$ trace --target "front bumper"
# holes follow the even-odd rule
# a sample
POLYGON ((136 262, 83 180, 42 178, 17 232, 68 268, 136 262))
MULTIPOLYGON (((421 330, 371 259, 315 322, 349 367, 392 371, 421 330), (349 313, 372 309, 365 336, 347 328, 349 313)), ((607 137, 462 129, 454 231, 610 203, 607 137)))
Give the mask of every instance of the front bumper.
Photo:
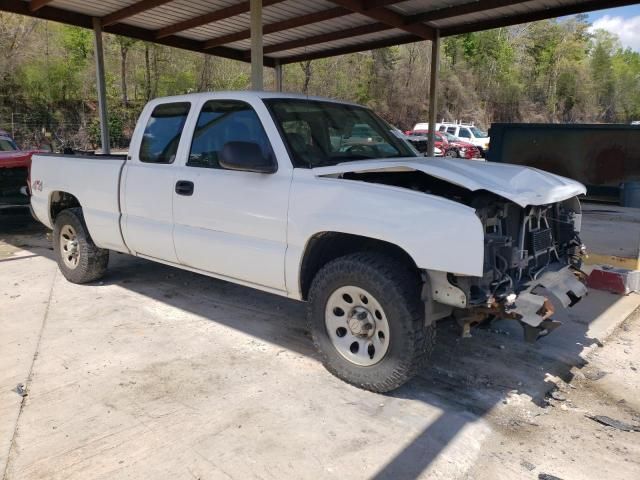
POLYGON ((558 327, 562 324, 552 318, 555 311, 554 302, 563 308, 571 307, 587 294, 587 288, 584 283, 586 275, 572 266, 551 264, 538 278, 520 285, 517 295, 514 291, 502 300, 490 299, 487 303, 470 307, 459 321, 463 327, 463 333, 468 332, 471 325, 484 322, 487 318, 502 318, 518 321, 523 328, 526 341, 533 342, 558 327))
POLYGON ((559 326, 560 322, 553 320, 554 307, 548 296, 556 300, 564 309, 576 304, 581 298, 587 294, 587 288, 581 279, 585 277, 584 273, 570 266, 560 266, 547 269, 540 277, 525 284, 525 289, 519 292, 512 302, 503 306, 504 317, 516 319, 522 324, 526 341, 534 341, 541 336, 545 335, 559 326))

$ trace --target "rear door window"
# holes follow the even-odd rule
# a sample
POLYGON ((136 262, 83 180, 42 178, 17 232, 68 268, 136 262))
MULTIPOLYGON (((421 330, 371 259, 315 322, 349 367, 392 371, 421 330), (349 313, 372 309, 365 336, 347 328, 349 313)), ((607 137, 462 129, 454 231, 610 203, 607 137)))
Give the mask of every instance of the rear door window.
POLYGON ((448 127, 446 131, 451 134, 454 135, 456 135, 456 127, 448 127))
POLYGON ((190 108, 190 103, 186 102, 176 102, 163 104, 156 106, 153 111, 145 128, 141 144, 139 157, 141 162, 150 163, 169 164, 174 162, 176 154, 182 133, 190 108))
POLYGON ((462 138, 471 138, 471 134, 469 130, 466 128, 461 128, 458 136, 462 138))

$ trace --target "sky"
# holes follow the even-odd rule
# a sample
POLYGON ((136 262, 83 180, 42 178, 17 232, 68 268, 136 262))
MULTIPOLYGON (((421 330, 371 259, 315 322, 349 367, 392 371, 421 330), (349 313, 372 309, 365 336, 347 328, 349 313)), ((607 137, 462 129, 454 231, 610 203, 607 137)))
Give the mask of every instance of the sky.
POLYGON ((594 29, 603 29, 616 34, 624 47, 628 47, 636 51, 640 52, 640 3, 639 5, 603 10, 592 12, 588 14, 589 19, 592 23, 594 29))

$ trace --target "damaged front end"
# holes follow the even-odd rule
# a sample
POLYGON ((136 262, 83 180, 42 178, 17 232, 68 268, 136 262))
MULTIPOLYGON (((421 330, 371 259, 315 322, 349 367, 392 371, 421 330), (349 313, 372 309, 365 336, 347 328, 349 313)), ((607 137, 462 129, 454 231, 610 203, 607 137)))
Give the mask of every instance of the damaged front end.
MULTIPOLYGON (((314 169, 315 174, 403 188, 446 199, 472 208, 481 222, 484 235, 484 258, 480 258, 480 249, 473 251, 478 261, 473 271, 463 274, 447 273, 446 269, 424 269, 423 296, 426 322, 433 322, 450 315, 453 310, 467 334, 471 325, 489 318, 498 317, 518 320, 524 329, 526 339, 535 340, 560 325, 553 320, 554 298, 557 306, 570 307, 588 292, 583 283, 585 275, 580 270, 584 248, 579 237, 582 217, 580 203, 577 196, 586 193, 586 188, 579 182, 536 169, 500 163, 431 158, 427 159, 395 159, 355 162, 314 169)), ((438 245, 447 254, 458 255, 462 252, 450 252, 447 245, 438 245)))
POLYGON ((573 306, 588 292, 584 282, 584 274, 580 269, 584 248, 580 240, 581 210, 577 197, 549 205, 521 207, 511 202, 499 200, 490 195, 474 199, 473 203, 485 229, 485 252, 483 277, 429 275, 434 300, 452 305, 451 299, 453 295, 462 300, 456 306, 463 309, 458 317, 464 332, 468 333, 470 326, 490 318, 504 318, 517 320, 522 324, 526 341, 534 341, 559 326, 560 322, 553 320, 554 307, 551 298, 564 308, 573 306), (442 292, 447 292, 449 297, 442 299, 442 292))

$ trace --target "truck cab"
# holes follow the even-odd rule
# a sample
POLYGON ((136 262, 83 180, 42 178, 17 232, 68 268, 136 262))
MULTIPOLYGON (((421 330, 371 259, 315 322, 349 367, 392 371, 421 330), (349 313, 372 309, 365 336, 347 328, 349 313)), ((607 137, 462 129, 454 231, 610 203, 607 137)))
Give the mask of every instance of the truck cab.
POLYGON ((547 288, 564 307, 576 302, 586 291, 578 276, 580 204, 576 196, 586 192, 580 183, 538 170, 509 165, 421 156, 397 130, 364 106, 322 98, 267 92, 217 92, 170 97, 149 101, 138 120, 127 155, 34 155, 31 182, 33 212, 40 221, 53 230, 53 246, 61 273, 72 283, 92 283, 107 273, 110 251, 118 251, 308 303, 307 322, 322 361, 329 371, 353 385, 377 392, 393 391, 426 365, 435 340, 436 322, 459 310, 470 318, 499 315, 520 322, 528 339, 535 340, 556 327, 551 318, 554 309, 539 288, 547 288))

